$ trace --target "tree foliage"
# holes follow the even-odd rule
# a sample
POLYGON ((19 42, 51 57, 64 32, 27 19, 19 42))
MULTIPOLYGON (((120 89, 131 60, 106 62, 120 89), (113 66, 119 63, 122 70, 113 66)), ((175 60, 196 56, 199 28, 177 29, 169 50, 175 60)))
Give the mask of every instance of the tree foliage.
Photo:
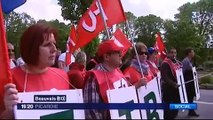
POLYGON ((92 2, 94 0, 58 0, 58 4, 62 7, 61 9, 62 13, 62 17, 66 20, 70 20, 71 24, 71 25, 75 24, 75 26, 83 14, 83 12, 84 14, 92 2))
POLYGON ((19 56, 19 44, 20 38, 23 33, 27 28, 33 24, 37 23, 36 22, 32 17, 25 13, 19 14, 15 12, 11 12, 11 13, 5 16, 6 26, 6 34, 8 42, 10 42, 14 45, 15 49, 15 52, 16 56, 19 56))
POLYGON ((151 14, 147 16, 144 16, 138 17, 136 24, 136 28, 139 30, 137 36, 139 37, 135 40, 143 42, 144 43, 148 46, 153 46, 156 38, 155 37, 156 33, 162 30, 163 28, 163 19, 161 19, 161 18, 151 14))
POLYGON ((191 24, 185 21, 175 21, 177 22, 170 21, 166 21, 165 23, 165 27, 166 33, 164 34, 166 39, 166 45, 169 50, 171 47, 175 47, 177 49, 178 53, 178 58, 181 59, 185 56, 185 48, 190 47, 194 48, 196 52, 197 51, 201 48, 202 48, 203 44, 202 43, 203 37, 198 35, 197 32, 196 27, 195 29, 194 24, 191 24))
POLYGON ((118 28, 122 29, 123 33, 126 34, 129 39, 131 39, 129 35, 130 33, 128 32, 128 28, 129 29, 130 29, 130 31, 132 35, 134 38, 134 34, 136 30, 136 22, 137 18, 133 13, 129 12, 125 12, 125 15, 129 24, 129 28, 126 23, 121 23, 116 26, 118 28))
POLYGON ((88 60, 93 57, 94 57, 97 50, 97 48, 100 42, 100 39, 98 38, 93 39, 90 43, 91 44, 86 45, 83 49, 85 52, 87 56, 88 60))
POLYGON ((198 30, 197 33, 198 34, 201 36, 205 37, 206 38, 202 41, 205 43, 205 47, 213 47, 213 12, 213 1, 211 0, 200 0, 200 1, 190 4, 192 3, 187 3, 182 6, 178 9, 179 11, 179 13, 175 15, 177 19, 177 20, 182 21, 187 21, 194 24, 196 29, 198 30))

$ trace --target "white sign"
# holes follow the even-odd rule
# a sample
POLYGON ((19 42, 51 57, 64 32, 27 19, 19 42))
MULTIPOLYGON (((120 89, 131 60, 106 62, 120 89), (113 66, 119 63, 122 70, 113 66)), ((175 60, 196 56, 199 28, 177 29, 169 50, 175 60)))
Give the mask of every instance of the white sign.
MULTIPOLYGON (((82 90, 80 89, 76 89, 78 90, 58 90, 60 91, 54 90, 48 91, 34 92, 18 93, 19 101, 21 103, 50 103, 50 102, 47 101, 52 101, 51 103, 84 103, 83 102, 82 90)), ((66 110, 60 109, 54 109, 50 110, 44 109, 41 108, 48 107, 55 107, 53 106, 41 106, 43 105, 37 106, 42 109, 34 109, 29 110, 32 106, 28 105, 30 106, 24 106, 30 108, 27 110, 25 109, 17 109, 17 107, 16 105, 14 111, 15 115, 15 119, 51 119, 55 118, 62 119, 85 119, 85 115, 84 110, 76 110, 64 109, 66 110)))
MULTIPOLYGON (((127 87, 116 89, 111 90, 107 90, 107 95, 109 103, 138 103, 136 92, 136 90, 134 86, 130 86, 132 87, 127 87)), ((116 110, 110 110, 111 119, 141 119, 140 114, 140 113, 139 109, 133 110, 126 109, 128 110, 126 110, 120 109, 116 110)))
POLYGON ((121 78, 121 79, 113 83, 114 88, 117 89, 124 87, 127 87, 128 85, 125 79, 123 78, 121 78))
MULTIPOLYGON (((160 97, 159 92, 158 86, 156 78, 154 78, 154 79, 147 83, 146 87, 144 86, 141 87, 137 89, 139 99, 139 103, 162 103, 162 101, 160 97)), ((143 119, 163 119, 163 110, 159 109, 148 109, 146 110, 141 110, 142 118, 143 119)))
POLYGON ((159 95, 162 101, 162 99, 161 86, 161 76, 160 72, 158 72, 156 77, 158 88, 159 95))
POLYGON ((200 97, 200 93, 198 81, 198 77, 197 72, 195 67, 194 66, 192 70, 193 72, 194 84, 196 96, 196 100, 199 100, 200 97))
POLYGON ((188 100, 186 90, 185 83, 183 75, 182 68, 181 68, 177 70, 176 70, 177 84, 181 86, 178 87, 180 98, 181 103, 188 103, 188 100))

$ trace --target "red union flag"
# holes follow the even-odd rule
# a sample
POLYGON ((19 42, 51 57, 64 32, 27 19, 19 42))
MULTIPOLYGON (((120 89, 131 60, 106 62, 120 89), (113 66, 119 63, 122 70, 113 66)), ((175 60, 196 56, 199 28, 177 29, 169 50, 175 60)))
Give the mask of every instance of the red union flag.
POLYGON ((74 52, 76 44, 77 39, 76 36, 76 30, 74 26, 72 26, 71 29, 70 34, 68 38, 67 44, 65 45, 67 45, 66 48, 66 57, 65 61, 66 65, 70 65, 71 63, 71 54, 74 52))
POLYGON ((166 56, 166 50, 162 39, 160 33, 157 33, 156 42, 154 46, 154 48, 158 50, 159 58, 160 56, 163 60, 166 56))
POLYGON ((102 7, 99 7, 98 2, 97 0, 94 0, 90 7, 82 17, 79 22, 77 30, 78 37, 77 46, 75 47, 82 47, 89 43, 92 39, 96 37, 104 28, 104 23, 100 10, 102 10, 104 19, 106 22, 108 27, 110 27, 115 24, 119 23, 126 20, 124 12, 120 0, 100 0, 100 6, 102 7))
POLYGON ((128 50, 132 45, 131 43, 127 38, 123 32, 119 29, 118 28, 115 32, 113 37, 112 38, 117 45, 121 47, 124 47, 124 51, 122 52, 122 56, 124 56, 128 50))
POLYGON ((1 55, 0 59, 1 63, 0 61, 0 107, 1 105, 0 110, 0 114, 2 111, 2 109, 4 109, 3 104, 2 106, 3 101, 4 89, 4 85, 10 82, 12 82, 12 77, 10 72, 9 61, 7 45, 5 30, 4 24, 4 20, 1 6, 2 6, 0 1, 0 57, 1 55))

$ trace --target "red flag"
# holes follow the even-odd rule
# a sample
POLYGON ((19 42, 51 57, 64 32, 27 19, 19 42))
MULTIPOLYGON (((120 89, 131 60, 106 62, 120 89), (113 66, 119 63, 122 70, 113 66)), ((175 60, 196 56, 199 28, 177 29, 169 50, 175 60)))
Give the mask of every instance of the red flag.
MULTIPOLYGON (((10 82, 12 82, 12 77, 10 72, 9 61, 8 51, 6 37, 4 22, 4 20, 1 5, 1 1, 0 4, 0 57, 1 55, 0 59, 1 63, 0 61, 0 103, 2 103, 4 92, 4 85, 10 82)), ((0 105, 1 107, 3 106, 1 105, 0 105)), ((1 111, 2 107, 0 110, 1 111)))
MULTIPOLYGON (((75 47, 82 47, 89 43, 92 39, 96 37, 104 28, 104 24, 101 13, 100 12, 100 7, 99 9, 97 0, 94 0, 90 7, 82 17, 79 22, 77 30, 78 37, 77 46, 75 47)), ((115 24, 119 23, 126 20, 124 12, 120 0, 100 0, 101 6, 102 12, 103 10, 103 15, 108 27, 110 27, 115 24)))
POLYGON ((122 52, 122 56, 124 56, 128 50, 132 45, 131 43, 127 38, 123 32, 119 29, 117 29, 114 34, 113 38, 111 39, 114 39, 116 44, 121 47, 124 47, 124 51, 122 52))
POLYGON ((158 50, 159 58, 160 56, 163 60, 166 56, 166 50, 162 39, 160 33, 157 33, 156 42, 154 46, 154 48, 158 50))
POLYGON ((65 61, 66 65, 70 65, 71 63, 71 55, 74 51, 76 48, 75 49, 76 43, 76 39, 77 41, 76 34, 76 30, 74 26, 72 26, 71 29, 70 34, 68 38, 66 50, 66 57, 65 61))

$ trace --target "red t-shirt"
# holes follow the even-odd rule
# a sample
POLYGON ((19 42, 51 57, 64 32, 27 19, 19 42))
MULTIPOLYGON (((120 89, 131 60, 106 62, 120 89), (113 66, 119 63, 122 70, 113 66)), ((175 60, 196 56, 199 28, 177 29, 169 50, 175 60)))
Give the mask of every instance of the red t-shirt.
POLYGON ((36 91, 41 91, 50 90, 53 88, 57 89, 58 90, 66 90, 70 88, 69 83, 68 84, 69 80, 67 74, 62 70, 57 68, 49 67, 48 70, 43 73, 39 74, 33 74, 29 73, 27 74, 19 67, 18 67, 11 70, 13 78, 13 82, 16 86, 16 87, 19 92, 23 92, 24 89, 25 79, 26 76, 26 88, 25 92, 36 91))
MULTIPOLYGON (((58 90, 66 90, 70 89, 69 80, 66 72, 60 69, 56 68, 49 67, 48 70, 43 73, 39 74, 34 74, 28 73, 28 74, 19 67, 17 67, 11 70, 11 71, 13 79, 13 82, 16 86, 16 90, 17 88, 18 92, 23 92, 24 88, 25 81, 26 79, 26 87, 25 92, 41 91, 45 91, 50 90, 54 88, 58 90)), ((0 114, 4 109, 4 107, 3 98, 0 98, 0 114)))

